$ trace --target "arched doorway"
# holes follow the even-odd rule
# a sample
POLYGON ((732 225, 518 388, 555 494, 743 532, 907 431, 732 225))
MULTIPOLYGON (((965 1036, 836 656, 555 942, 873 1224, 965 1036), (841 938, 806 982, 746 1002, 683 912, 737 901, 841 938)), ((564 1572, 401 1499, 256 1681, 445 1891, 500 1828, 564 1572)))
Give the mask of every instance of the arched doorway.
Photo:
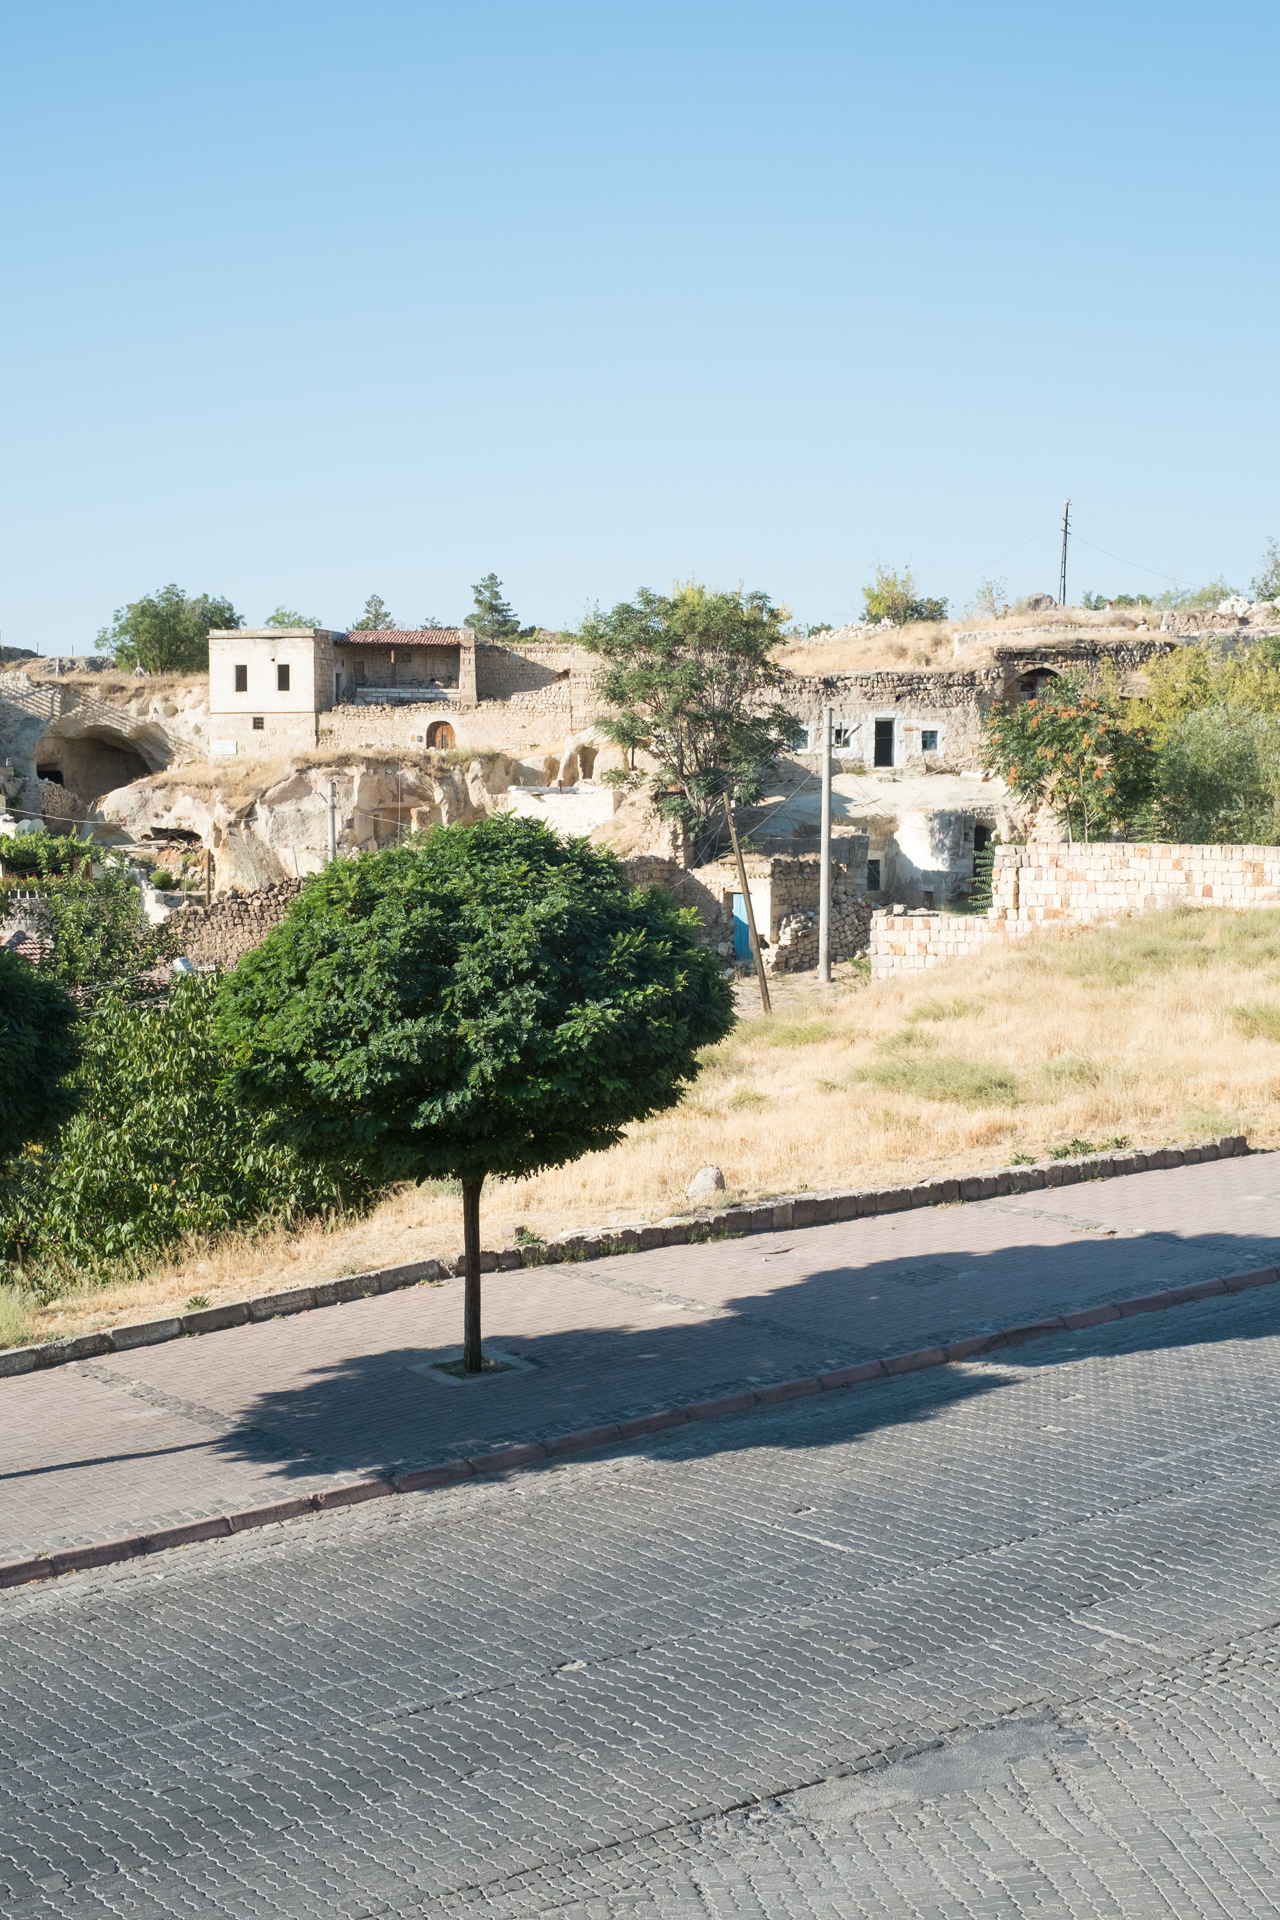
POLYGON ((1049 669, 1037 668, 1021 676, 1018 681, 1018 690, 1021 701, 1035 700, 1056 683, 1058 675, 1049 669))
POLYGON ((455 743, 455 733, 450 723, 437 721, 428 728, 426 745, 430 748, 443 749, 454 747, 455 743))

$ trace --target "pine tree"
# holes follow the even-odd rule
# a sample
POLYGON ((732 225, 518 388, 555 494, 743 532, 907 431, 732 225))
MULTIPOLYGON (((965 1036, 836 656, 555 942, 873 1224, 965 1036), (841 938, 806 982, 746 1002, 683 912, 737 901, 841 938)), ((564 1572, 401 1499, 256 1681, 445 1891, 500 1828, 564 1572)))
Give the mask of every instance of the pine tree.
POLYGON ((394 616, 390 614, 381 598, 375 594, 367 599, 363 615, 350 630, 355 631, 376 631, 395 628, 396 624, 394 616))

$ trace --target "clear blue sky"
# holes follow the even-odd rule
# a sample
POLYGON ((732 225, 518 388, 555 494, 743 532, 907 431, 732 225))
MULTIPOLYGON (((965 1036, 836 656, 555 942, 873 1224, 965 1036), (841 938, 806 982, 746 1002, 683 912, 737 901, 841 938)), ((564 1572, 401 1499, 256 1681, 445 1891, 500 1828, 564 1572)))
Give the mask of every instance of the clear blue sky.
POLYGON ((343 626, 375 590, 404 624, 465 613, 473 580, 496 569, 523 620, 572 624, 587 605, 686 577, 764 588, 806 622, 855 616, 873 561, 913 563, 921 589, 962 604, 982 573, 1005 575, 1013 592, 1057 587, 1057 523, 1069 492, 1079 513, 1070 595, 1254 574, 1267 536, 1277 532, 1277 10, 1260 4, 874 4, 501 4, 387 0, 89 0, 0 4, 0 140, 3 144, 0 633, 6 643, 84 651, 116 606, 166 582, 227 595, 255 623, 279 602, 343 626))

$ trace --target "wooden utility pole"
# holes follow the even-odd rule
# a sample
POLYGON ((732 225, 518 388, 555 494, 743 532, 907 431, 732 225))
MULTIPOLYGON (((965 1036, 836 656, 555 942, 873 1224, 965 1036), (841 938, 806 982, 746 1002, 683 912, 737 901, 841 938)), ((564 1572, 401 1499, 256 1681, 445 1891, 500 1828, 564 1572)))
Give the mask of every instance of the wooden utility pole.
POLYGON ((747 879, 745 864, 737 835, 728 793, 723 796, 731 841, 738 871, 750 941, 763 1008, 766 1013, 771 1012, 771 1005, 755 921, 752 901, 747 879))
POLYGON ((830 982, 831 832, 832 795, 831 790, 832 729, 833 709, 829 704, 822 708, 821 736, 822 774, 821 800, 820 889, 818 952, 818 981, 825 984, 830 982))
POLYGON ((1070 498, 1065 502, 1063 519, 1060 577, 1059 606, 1066 606, 1067 554, 1069 528, 1070 498))
POLYGON ((206 909, 211 905, 212 868, 212 852, 206 848, 204 865, 205 869, 204 877, 205 883, 205 901, 206 909))

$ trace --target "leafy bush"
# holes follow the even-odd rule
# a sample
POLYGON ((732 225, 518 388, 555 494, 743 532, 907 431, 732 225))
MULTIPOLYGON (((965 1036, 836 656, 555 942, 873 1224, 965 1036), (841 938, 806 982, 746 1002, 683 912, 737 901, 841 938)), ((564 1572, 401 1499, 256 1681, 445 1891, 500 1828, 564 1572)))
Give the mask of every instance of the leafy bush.
POLYGON ((45 1294, 55 1292, 75 1272, 103 1277, 114 1268, 131 1267, 186 1237, 245 1229, 364 1204, 375 1188, 350 1165, 327 1170, 266 1138, 267 1122, 228 1100, 219 1086, 229 1060, 213 1034, 216 977, 198 975, 179 978, 166 996, 147 1001, 114 990, 82 1022, 83 1058, 71 1081, 82 1105, 51 1147, 29 1149, 13 1162, 0 1194, 0 1243, 5 1257, 45 1294))
POLYGON ((946 618, 948 603, 946 599, 921 598, 917 593, 911 570, 908 566, 899 573, 876 564, 874 581, 864 588, 864 619, 875 622, 886 620, 900 626, 916 621, 940 622, 946 618))
POLYGON ((77 1097, 66 1081, 81 1055, 75 1003, 58 982, 41 976, 19 955, 0 948, 0 1056, 4 1069, 0 1082, 0 1157, 14 1154, 35 1141, 49 1139, 74 1111, 77 1097))
POLYGON ((151 883, 154 888, 162 890, 172 889, 177 884, 174 875, 166 869, 156 869, 151 875, 151 883))
POLYGON ((1193 711, 1217 707, 1272 714, 1280 713, 1280 638, 1266 636, 1224 657, 1212 641, 1180 648, 1163 659, 1147 663, 1144 673, 1149 689, 1142 703, 1158 745, 1162 744, 1175 727, 1193 711))
POLYGON ((1149 800, 1156 783, 1156 758, 1148 730, 1120 714, 1112 701, 1086 689, 1082 676, 1073 672, 1034 699, 994 707, 984 719, 984 758, 1023 802, 1050 805, 1071 837, 1092 838, 1133 817, 1149 800))
POLYGON ((1181 843, 1274 845, 1280 842, 1280 713, 1266 713, 1219 705, 1190 712, 1169 731, 1159 757, 1159 792, 1149 815, 1154 837, 1181 843))
POLYGON ((1259 575, 1251 583, 1255 600, 1263 601, 1280 599, 1280 546, 1272 536, 1268 541, 1259 575))
POLYGON ((42 828, 31 834, 0 836, 0 862, 7 875, 36 876, 65 873, 82 868, 89 856, 83 844, 66 836, 52 834, 42 828))

